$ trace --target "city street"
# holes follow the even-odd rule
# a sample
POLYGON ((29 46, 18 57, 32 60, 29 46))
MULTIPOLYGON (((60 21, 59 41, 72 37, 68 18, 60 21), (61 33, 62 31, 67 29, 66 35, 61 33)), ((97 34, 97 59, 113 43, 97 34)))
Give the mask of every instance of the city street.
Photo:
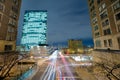
POLYGON ((120 80, 120 0, 0 0, 0 80, 120 80))
MULTIPOLYGON (((87 79, 88 77, 88 79, 89 80, 89 78, 93 77, 94 78, 94 77, 90 75, 92 74, 85 74, 87 73, 87 72, 83 66, 83 69, 81 68, 81 72, 80 73, 77 69, 81 67, 81 66, 81 64, 80 64, 74 60, 69 56, 67 56, 63 55, 61 51, 57 50, 55 51, 54 51, 52 55, 51 55, 47 58, 43 58, 42 60, 38 60, 37 63, 38 66, 37 69, 38 67, 37 71, 32 78, 32 80, 87 80, 87 79), (87 78, 84 78, 82 76, 79 75, 85 75, 84 77, 86 76, 87 78), (82 73, 86 73, 84 74, 82 73)), ((91 79, 94 80, 95 80, 95 79, 91 79)))

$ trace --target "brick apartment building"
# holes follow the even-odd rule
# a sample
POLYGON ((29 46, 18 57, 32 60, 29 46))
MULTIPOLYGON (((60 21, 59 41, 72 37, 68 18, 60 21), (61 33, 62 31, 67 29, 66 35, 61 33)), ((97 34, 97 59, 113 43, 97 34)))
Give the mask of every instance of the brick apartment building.
POLYGON ((20 10, 21 2, 21 0, 0 0, 0 52, 7 51, 14 51, 16 46, 16 40, 17 34, 18 22, 20 10))
POLYGON ((120 50, 120 0, 88 0, 88 4, 89 8, 90 18, 92 29, 94 44, 94 49, 107 49, 116 50, 120 50))

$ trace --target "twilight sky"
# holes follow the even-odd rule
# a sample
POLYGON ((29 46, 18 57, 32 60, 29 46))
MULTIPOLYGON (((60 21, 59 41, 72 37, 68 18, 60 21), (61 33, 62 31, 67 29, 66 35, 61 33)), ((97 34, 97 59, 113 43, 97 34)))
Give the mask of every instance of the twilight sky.
POLYGON ((47 35, 47 40, 48 44, 56 44, 58 45, 63 44, 67 44, 67 40, 70 39, 82 39, 85 46, 86 45, 93 45, 92 38, 92 34, 91 30, 89 17, 88 6, 87 0, 22 0, 21 10, 20 14, 19 27, 18 32, 17 45, 21 44, 20 43, 22 31, 23 19, 25 9, 26 10, 47 10, 48 12, 48 23, 47 28, 48 26, 47 35))

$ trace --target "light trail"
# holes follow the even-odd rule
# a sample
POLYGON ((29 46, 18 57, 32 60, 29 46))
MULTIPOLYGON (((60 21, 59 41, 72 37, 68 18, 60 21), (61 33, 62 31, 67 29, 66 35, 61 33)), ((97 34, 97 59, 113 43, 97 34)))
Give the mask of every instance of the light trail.
POLYGON ((49 69, 50 65, 48 65, 42 76, 40 80, 44 80, 45 75, 48 75, 46 74, 49 69))
POLYGON ((66 60, 66 59, 62 54, 62 53, 56 50, 57 51, 53 52, 54 53, 50 56, 49 57, 49 61, 51 62, 49 62, 47 67, 42 76, 40 80, 55 80, 56 79, 56 75, 57 73, 58 80, 66 80, 66 79, 68 76, 70 80, 75 80, 75 79, 70 69, 70 66, 73 66, 75 64, 69 64, 66 60), (64 74, 62 70, 64 66, 66 74, 64 74), (60 60, 59 62, 58 57, 58 55, 60 60), (60 62, 61 61, 63 62, 60 62), (57 65, 58 64, 60 65, 57 65))
MULTIPOLYGON (((66 65, 68 66, 65 66, 66 71, 68 76, 71 76, 71 80, 75 80, 73 75, 68 65, 68 64, 68 63, 60 51, 59 54, 61 58, 64 65, 66 65)), ((63 78, 65 76, 63 75, 62 75, 63 78)), ((61 77, 61 76, 60 76, 60 77, 61 77)))
MULTIPOLYGON (((53 71, 53 67, 54 68, 52 65, 49 72, 48 70, 49 74, 49 75, 47 79, 44 80, 51 80, 52 75, 53 71)), ((53 79, 52 78, 52 80, 53 80, 53 79)))
MULTIPOLYGON (((56 68, 57 66, 56 71, 58 79, 58 80, 62 80, 61 76, 62 78, 62 71, 58 65, 56 64, 57 65, 56 68)), ((60 64, 60 63, 59 62, 59 64, 60 64)))
POLYGON ((57 50, 54 52, 53 53, 49 58, 50 63, 48 65, 42 76, 40 80, 54 80, 56 76, 55 77, 56 71, 56 64, 58 52, 57 50))

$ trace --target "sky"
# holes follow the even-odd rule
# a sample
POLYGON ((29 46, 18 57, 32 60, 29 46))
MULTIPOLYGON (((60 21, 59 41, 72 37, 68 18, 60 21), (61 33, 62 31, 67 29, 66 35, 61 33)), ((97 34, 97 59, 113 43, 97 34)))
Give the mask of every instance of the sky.
POLYGON ((83 40, 83 44, 87 46, 88 45, 93 45, 92 35, 90 23, 89 13, 88 9, 88 5, 87 0, 22 0, 20 15, 19 20, 18 30, 17 45, 20 45, 21 38, 22 32, 23 19, 25 10, 46 10, 48 11, 47 30, 47 40, 48 44, 53 45, 67 45, 68 40, 71 39, 79 39, 83 40))

